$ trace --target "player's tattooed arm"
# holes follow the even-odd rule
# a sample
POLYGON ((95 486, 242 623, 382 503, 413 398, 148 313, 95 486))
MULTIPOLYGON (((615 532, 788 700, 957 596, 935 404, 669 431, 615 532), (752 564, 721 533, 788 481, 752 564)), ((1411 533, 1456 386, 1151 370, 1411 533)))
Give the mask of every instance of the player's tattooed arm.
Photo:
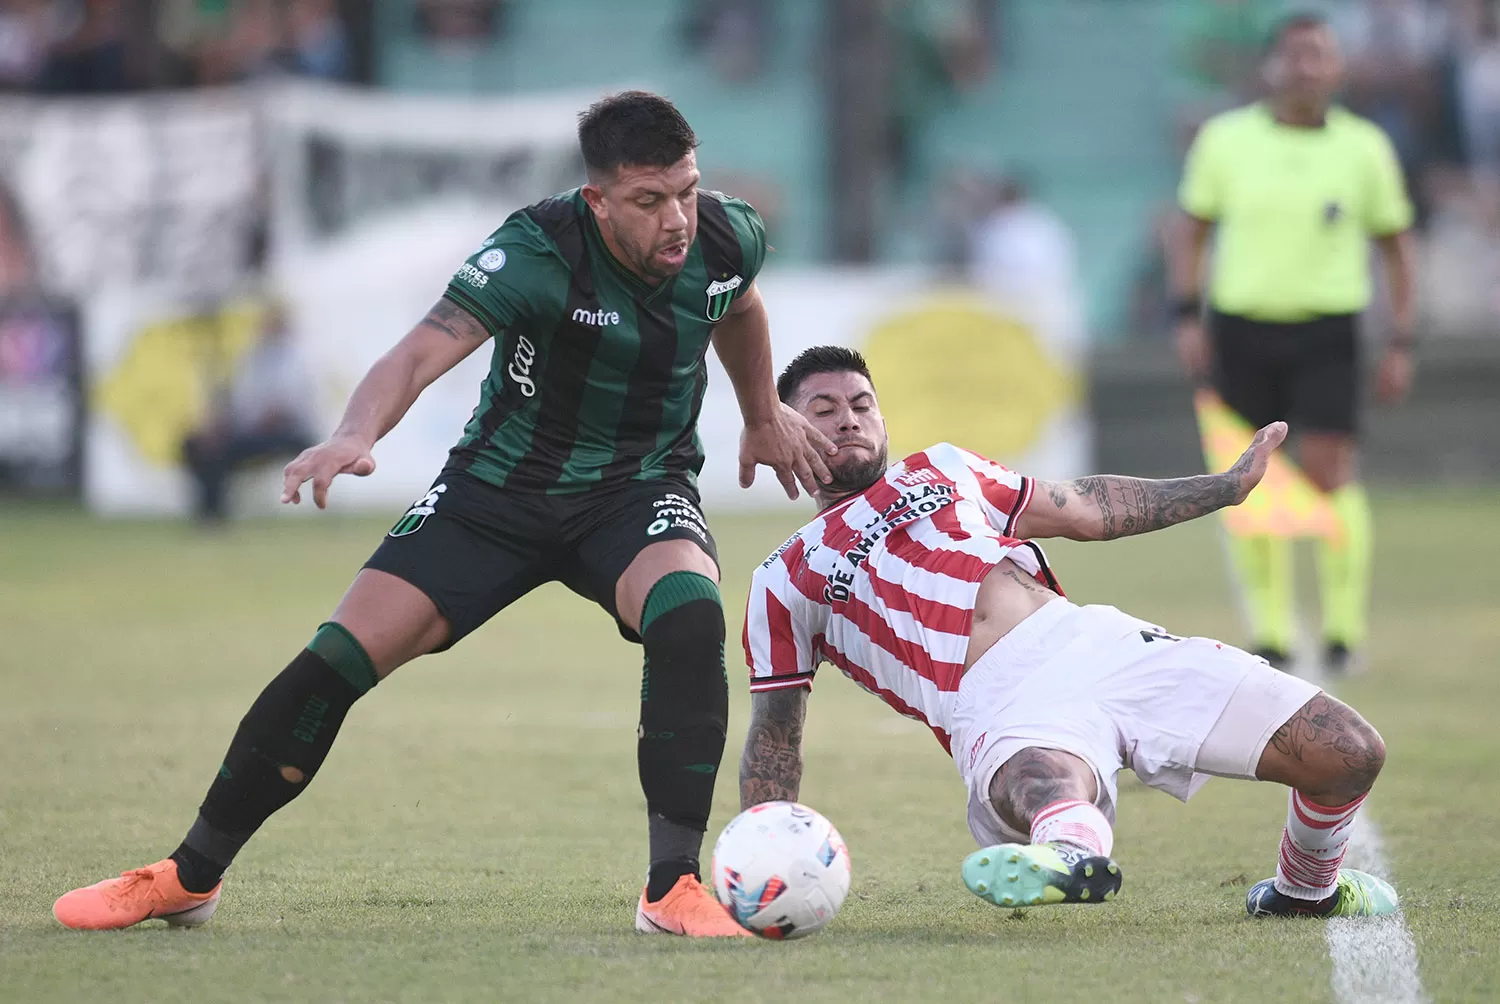
POLYGON ((1230 469, 1223 473, 1162 480, 1143 479, 1111 475, 1088 476, 1069 482, 1038 482, 1032 503, 1019 518, 1011 533, 1024 537, 1064 537, 1077 540, 1105 540, 1155 531, 1188 521, 1243 502, 1264 475, 1270 457, 1286 436, 1285 423, 1274 423, 1258 431, 1251 445, 1230 469))
POLYGON ((475 316, 455 303, 445 298, 437 301, 424 318, 421 324, 433 328, 456 340, 471 340, 482 341, 489 337, 490 333, 475 316))
POLYGON ((804 686, 752 694, 752 715, 740 766, 741 810, 763 802, 781 800, 794 801, 798 799, 803 766, 801 748, 808 692, 804 686))

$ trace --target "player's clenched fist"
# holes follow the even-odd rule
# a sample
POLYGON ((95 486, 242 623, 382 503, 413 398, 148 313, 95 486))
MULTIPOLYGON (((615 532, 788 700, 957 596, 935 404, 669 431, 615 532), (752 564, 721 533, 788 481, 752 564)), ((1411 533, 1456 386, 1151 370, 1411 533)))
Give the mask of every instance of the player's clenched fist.
POLYGON ((336 436, 304 451, 284 468, 282 503, 300 504, 300 486, 311 480, 313 488, 313 500, 319 509, 326 508, 327 493, 333 478, 340 474, 350 474, 362 477, 372 473, 376 466, 368 444, 350 437, 336 436))

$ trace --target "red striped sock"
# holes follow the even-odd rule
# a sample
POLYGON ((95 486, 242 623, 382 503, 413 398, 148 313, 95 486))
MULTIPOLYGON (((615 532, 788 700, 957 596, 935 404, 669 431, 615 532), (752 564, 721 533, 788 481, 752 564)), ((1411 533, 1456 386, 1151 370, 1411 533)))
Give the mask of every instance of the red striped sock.
POLYGON ((1318 805, 1294 790, 1290 794, 1288 817, 1281 844, 1275 883, 1276 890, 1290 897, 1307 900, 1327 899, 1336 890, 1339 869, 1349 842, 1352 822, 1365 796, 1343 806, 1334 808, 1318 805))
POLYGON ((1065 800, 1052 803, 1037 812, 1032 821, 1030 839, 1033 844, 1063 842, 1083 848, 1095 855, 1108 856, 1112 848, 1113 840, 1112 828, 1103 813, 1091 802, 1080 800, 1065 800))

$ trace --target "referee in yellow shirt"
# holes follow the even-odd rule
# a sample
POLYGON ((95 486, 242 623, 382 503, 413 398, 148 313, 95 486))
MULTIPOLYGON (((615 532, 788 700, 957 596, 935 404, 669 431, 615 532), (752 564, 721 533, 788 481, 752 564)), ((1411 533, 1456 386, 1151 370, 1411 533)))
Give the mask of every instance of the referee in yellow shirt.
MULTIPOLYGON (((1171 268, 1179 320, 1178 351, 1191 377, 1211 382, 1226 403, 1256 427, 1285 419, 1299 442, 1300 463, 1312 484, 1327 494, 1346 531, 1339 542, 1322 541, 1320 556, 1325 662, 1333 673, 1348 670, 1366 635, 1372 531, 1367 497, 1355 480, 1357 420, 1361 385, 1359 318, 1372 301, 1369 242, 1379 245, 1388 276, 1396 331, 1380 362, 1376 393, 1383 400, 1397 400, 1410 389, 1415 287, 1409 235, 1413 214, 1392 145, 1379 127, 1331 103, 1344 73, 1335 35, 1321 16, 1302 13, 1282 21, 1269 42, 1264 67, 1268 100, 1214 117, 1203 126, 1188 156, 1178 198, 1186 217, 1173 242, 1171 268), (1212 234, 1213 248, 1207 296, 1200 291, 1203 258, 1212 234)), ((1230 538, 1250 613, 1255 649, 1276 664, 1286 664, 1294 633, 1292 551, 1288 538, 1230 538)))

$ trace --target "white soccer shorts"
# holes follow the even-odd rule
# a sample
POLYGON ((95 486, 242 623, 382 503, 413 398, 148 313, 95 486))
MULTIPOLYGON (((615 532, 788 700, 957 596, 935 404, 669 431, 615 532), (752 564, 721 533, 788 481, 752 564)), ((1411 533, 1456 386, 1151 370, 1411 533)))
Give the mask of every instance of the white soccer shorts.
POLYGON ((992 779, 1007 760, 1028 746, 1074 753, 1093 768, 1098 784, 1098 807, 1113 822, 1119 770, 1130 768, 1145 783, 1185 801, 1213 775, 1251 779, 1270 736, 1320 690, 1315 685, 1276 670, 1260 658, 1209 638, 1178 638, 1108 605, 1079 606, 1060 598, 1039 609, 990 648, 963 677, 954 706, 951 751, 968 791, 968 823, 979 845, 1029 840, 1002 822, 987 795, 992 779))

